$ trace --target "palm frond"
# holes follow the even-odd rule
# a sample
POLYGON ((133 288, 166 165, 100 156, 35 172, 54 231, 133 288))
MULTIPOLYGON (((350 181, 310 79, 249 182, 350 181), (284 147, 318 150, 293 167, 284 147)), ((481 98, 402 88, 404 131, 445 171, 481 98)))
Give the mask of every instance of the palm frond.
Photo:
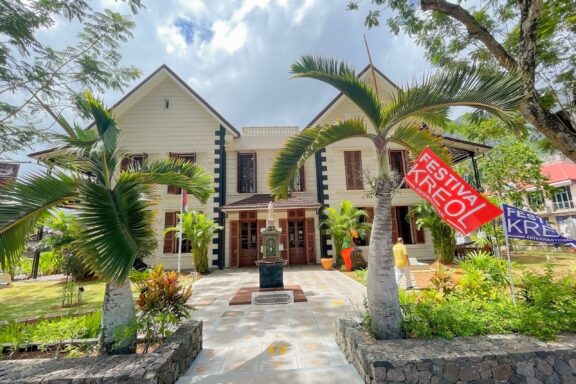
MULTIPOLYGON (((105 107, 101 101, 93 97, 89 91, 86 91, 83 98, 79 102, 81 108, 87 111, 94 120, 94 123, 100 139, 100 143, 107 152, 115 151, 117 147, 117 141, 120 131, 114 118, 111 111, 105 107)), ((95 145, 99 145, 98 141, 95 145)))
POLYGON ((98 273, 110 281, 118 283, 125 281, 136 257, 141 256, 154 240, 154 233, 151 226, 152 219, 151 202, 143 198, 150 190, 133 180, 119 180, 112 191, 96 183, 85 183, 81 189, 82 209, 78 219, 81 227, 80 236, 82 243, 81 251, 98 273))
POLYGON ((27 238, 38 222, 46 213, 51 208, 76 199, 78 184, 77 179, 61 173, 57 173, 51 176, 43 175, 34 175, 26 177, 22 180, 0 188, 0 264, 3 268, 12 263, 21 253, 25 247, 27 238))
POLYGON ((515 112, 523 98, 522 83, 520 76, 501 73, 474 68, 456 68, 458 69, 444 70, 437 74, 426 77, 420 84, 406 89, 394 96, 393 100, 385 106, 383 114, 384 118, 383 124, 389 129, 409 117, 444 108, 455 106, 465 106, 483 110, 498 117, 511 128, 516 128, 515 112))
POLYGON ((332 59, 327 59, 316 56, 307 55, 300 58, 300 60, 291 66, 292 78, 304 77, 319 80, 331 85, 340 91, 358 106, 364 113, 373 125, 378 132, 383 122, 381 115, 382 111, 381 103, 377 98, 372 89, 358 78, 354 70, 346 64, 332 59))
POLYGON ((389 136, 388 141, 393 142, 402 146, 408 150, 413 158, 417 157, 426 147, 430 147, 430 149, 442 159, 449 164, 451 161, 451 156, 449 150, 442 142, 441 136, 435 135, 427 129, 421 128, 413 124, 401 125, 396 128, 393 134, 389 136))
POLYGON ((359 119, 353 119, 340 122, 332 125, 311 127, 290 138, 284 145, 282 149, 276 157, 269 173, 269 186, 272 193, 278 198, 287 198, 290 187, 294 182, 300 168, 308 158, 321 149, 331 144, 348 138, 357 137, 364 137, 374 139, 373 135, 369 134, 363 121, 359 119))
POLYGON ((120 175, 119 180, 136 180, 141 183, 150 185, 152 184, 173 185, 183 189, 203 203, 205 203, 212 194, 214 190, 213 179, 212 175, 199 165, 195 163, 190 163, 181 159, 165 159, 143 164, 142 168, 138 171, 132 172, 124 172, 120 175))

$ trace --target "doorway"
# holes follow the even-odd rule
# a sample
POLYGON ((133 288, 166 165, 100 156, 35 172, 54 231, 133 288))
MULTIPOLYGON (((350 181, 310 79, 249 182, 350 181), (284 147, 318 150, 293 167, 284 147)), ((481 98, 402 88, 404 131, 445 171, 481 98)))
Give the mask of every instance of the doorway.
POLYGON ((258 255, 257 242, 258 237, 257 226, 257 221, 240 221, 240 242, 239 263, 239 267, 255 267, 258 255))
POLYGON ((288 220, 288 236, 289 258, 290 265, 307 264, 306 250, 305 245, 305 233, 304 220, 288 220))

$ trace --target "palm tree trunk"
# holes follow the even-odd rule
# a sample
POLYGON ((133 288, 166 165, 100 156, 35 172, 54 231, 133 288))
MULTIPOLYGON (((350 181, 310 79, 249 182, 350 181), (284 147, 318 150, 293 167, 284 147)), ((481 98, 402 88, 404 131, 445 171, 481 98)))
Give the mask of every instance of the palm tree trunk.
POLYGON ((107 282, 102 313, 102 327, 100 339, 100 352, 103 354, 126 354, 135 352, 136 334, 136 328, 135 307, 129 280, 127 279, 122 285, 117 285, 107 282))
POLYGON ((377 200, 371 235, 368 260, 368 309, 372 318, 373 330, 377 339, 393 339, 401 337, 401 323, 402 317, 399 300, 398 289, 395 278, 392 249, 392 228, 391 215, 392 183, 388 178, 383 178, 376 194, 377 200))

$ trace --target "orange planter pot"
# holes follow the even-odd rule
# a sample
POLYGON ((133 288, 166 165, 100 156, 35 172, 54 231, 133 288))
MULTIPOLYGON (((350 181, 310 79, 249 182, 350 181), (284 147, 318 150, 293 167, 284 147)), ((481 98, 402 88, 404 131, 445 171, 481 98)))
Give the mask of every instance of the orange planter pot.
POLYGON ((333 266, 333 258, 321 258, 321 262, 323 269, 327 270, 331 270, 333 266))

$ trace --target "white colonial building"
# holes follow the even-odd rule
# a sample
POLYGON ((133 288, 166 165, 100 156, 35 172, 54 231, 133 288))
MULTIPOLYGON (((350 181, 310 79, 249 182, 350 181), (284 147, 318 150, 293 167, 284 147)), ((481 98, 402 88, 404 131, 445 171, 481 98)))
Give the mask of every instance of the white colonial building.
MULTIPOLYGON (((165 65, 160 67, 114 105, 113 109, 121 131, 119 142, 121 148, 130 153, 133 162, 169 158, 183 158, 199 164, 213 173, 215 189, 213 197, 206 205, 190 199, 189 208, 209 214, 225 228, 214 238, 211 253, 213 267, 251 267, 260 255, 261 230, 265 225, 268 203, 274 200, 268 187, 268 174, 275 157, 287 139, 300 131, 301 127, 248 127, 238 130, 221 115, 169 68, 165 65)), ((282 228, 281 242, 283 246, 282 256, 292 265, 319 263, 321 257, 332 254, 331 243, 320 231, 321 207, 336 206, 344 199, 351 199, 355 206, 366 210, 371 218, 375 201, 365 196, 366 175, 376 168, 376 157, 372 142, 360 139, 349 139, 330 146, 307 161, 300 172, 300 179, 288 200, 275 202, 275 215, 278 227, 282 228)), ((157 186, 156 191, 158 198, 154 225, 158 239, 158 245, 149 263, 164 263, 167 268, 175 268, 177 264, 178 242, 173 234, 163 235, 164 228, 175 225, 180 206, 180 192, 177 188, 157 186)), ((427 260, 433 259, 432 240, 428 231, 419 231, 412 220, 405 218, 410 206, 421 200, 411 189, 403 188, 393 198, 393 237, 403 236, 411 257, 427 260)), ((306 126, 326 124, 350 117, 362 116, 360 110, 346 97, 340 94, 306 126)), ((485 146, 445 137, 445 143, 452 149, 454 161, 470 158, 490 148, 485 146)), ((408 155, 403 149, 392 147, 389 154, 390 166, 402 174, 408 170, 408 155)), ((397 87, 379 71, 375 70, 379 97, 385 99, 397 91, 397 87)), ((185 243, 182 264, 183 268, 192 268, 192 259, 185 243)), ((49 159, 51 151, 42 151, 30 155, 40 160, 49 159)), ((367 68, 359 74, 361 79, 371 83, 367 68)), ((312 118, 316 111, 307 111, 312 118)), ((360 245, 368 245, 369 238, 360 245)))

